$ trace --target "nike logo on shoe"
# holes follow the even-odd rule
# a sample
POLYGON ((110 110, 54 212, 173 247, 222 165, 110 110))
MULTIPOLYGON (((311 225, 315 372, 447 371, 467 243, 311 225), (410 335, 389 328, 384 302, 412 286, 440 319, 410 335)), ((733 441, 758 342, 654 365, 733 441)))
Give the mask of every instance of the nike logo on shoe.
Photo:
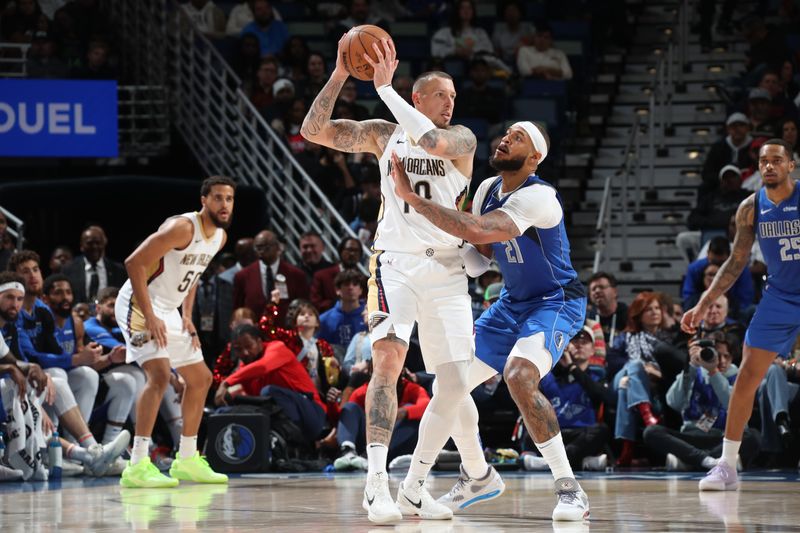
POLYGON ((374 495, 371 499, 365 490, 364 496, 367 501, 369 506, 371 506, 373 503, 375 499, 375 497, 374 495))
POLYGON ((421 509, 422 505, 421 497, 418 502, 416 502, 412 501, 407 495, 404 495, 405 499, 412 505, 418 509, 421 509))

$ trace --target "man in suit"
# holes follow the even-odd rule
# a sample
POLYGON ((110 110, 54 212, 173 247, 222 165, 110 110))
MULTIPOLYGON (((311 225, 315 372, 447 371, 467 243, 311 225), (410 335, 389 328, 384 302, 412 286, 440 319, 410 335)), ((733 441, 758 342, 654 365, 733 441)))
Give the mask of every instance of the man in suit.
POLYGON ((321 314, 334 306, 337 298, 337 293, 334 281, 338 273, 346 269, 357 269, 363 255, 363 249, 360 241, 352 237, 345 237, 337 246, 340 262, 330 267, 315 272, 311 287, 311 301, 321 314))
POLYGON ((78 256, 67 266, 62 269, 62 273, 69 278, 73 291, 75 303, 88 303, 92 304, 98 292, 108 286, 121 287, 127 279, 127 274, 122 264, 105 257, 107 238, 105 232, 101 226, 93 225, 88 227, 82 232, 80 240, 80 250, 82 254, 78 256))
POLYGON ((323 269, 333 266, 332 263, 323 257, 325 250, 325 245, 319 233, 313 230, 309 230, 301 235, 299 241, 298 245, 301 255, 301 260, 297 267, 305 273, 307 285, 311 285, 315 273, 323 269))
POLYGON ((275 234, 267 229, 257 234, 254 240, 254 248, 259 257, 259 261, 254 262, 237 273, 234 278, 234 308, 248 307, 259 317, 263 315, 272 290, 280 290, 280 301, 278 308, 277 324, 283 326, 289 302, 297 298, 309 298, 309 289, 304 272, 282 260, 281 255, 280 243, 275 234))

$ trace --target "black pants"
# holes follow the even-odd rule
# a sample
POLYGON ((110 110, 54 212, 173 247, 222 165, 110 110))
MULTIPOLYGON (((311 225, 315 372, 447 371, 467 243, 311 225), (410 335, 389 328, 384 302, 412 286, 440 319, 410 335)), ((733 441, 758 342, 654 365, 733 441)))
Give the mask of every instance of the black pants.
POLYGON ((609 438, 610 433, 608 427, 603 424, 597 424, 593 426, 573 428, 562 428, 561 432, 568 458, 573 469, 578 470, 582 469, 583 459, 588 456, 599 455, 602 453, 609 438))
MULTIPOLYGON (((646 445, 652 450, 665 455, 671 453, 686 464, 698 469, 702 469, 702 461, 707 457, 717 457, 721 456, 723 434, 721 430, 712 428, 708 433, 692 427, 683 432, 659 425, 654 425, 645 429, 643 437, 646 445)), ((745 428, 740 449, 740 454, 745 468, 758 452, 760 439, 757 432, 749 428, 745 428)))

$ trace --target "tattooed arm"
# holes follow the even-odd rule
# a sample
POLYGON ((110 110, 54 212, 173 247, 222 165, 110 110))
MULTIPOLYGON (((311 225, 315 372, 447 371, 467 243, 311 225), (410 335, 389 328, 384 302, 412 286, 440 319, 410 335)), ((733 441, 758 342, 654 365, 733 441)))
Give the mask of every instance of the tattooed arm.
POLYGON ((421 137, 418 144, 429 154, 452 160, 462 158, 467 156, 471 159, 475 151, 477 144, 477 140, 472 131, 465 127, 460 125, 456 125, 447 129, 437 128, 426 133, 421 137))
POLYGON ((336 66, 329 80, 314 100, 304 120, 300 131, 303 137, 312 142, 345 152, 370 152, 380 157, 396 125, 383 120, 368 120, 359 122, 351 120, 332 120, 331 116, 340 91, 348 77, 348 73, 344 66, 342 49, 344 37, 339 43, 339 49, 336 66))
POLYGON ((754 215, 754 193, 741 203, 736 214, 736 233, 730 257, 725 261, 718 271, 711 285, 703 294, 695 307, 686 312, 681 322, 681 328, 688 333, 694 333, 699 323, 704 317, 710 305, 729 290, 739 277, 748 263, 752 247, 755 240, 754 215))

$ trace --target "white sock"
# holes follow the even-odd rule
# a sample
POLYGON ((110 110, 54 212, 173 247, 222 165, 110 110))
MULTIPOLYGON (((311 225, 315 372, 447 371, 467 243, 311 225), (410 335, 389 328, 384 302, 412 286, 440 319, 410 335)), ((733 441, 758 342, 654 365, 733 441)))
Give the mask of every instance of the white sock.
POLYGON ((575 478, 567 457, 561 434, 560 432, 547 441, 540 443, 535 443, 543 458, 547 461, 555 480, 563 478, 575 478))
POLYGON ((188 459, 192 457, 197 451, 197 435, 193 436, 189 436, 181 435, 180 439, 179 452, 181 459, 188 459))
POLYGON ((65 457, 69 459, 73 459, 78 461, 83 464, 89 464, 93 459, 92 455, 84 448, 76 444, 71 444, 68 448, 67 446, 65 457))
POLYGON ((131 459, 130 461, 132 465, 136 465, 142 460, 149 456, 150 437, 138 436, 134 436, 134 438, 131 455, 131 459))
POLYGON ((367 445, 368 472, 368 476, 379 474, 381 473, 386 474, 386 470, 388 451, 387 446, 379 443, 371 443, 367 445))
POLYGON ((104 434, 102 439, 102 443, 106 444, 110 442, 118 436, 122 429, 122 426, 109 423, 106 423, 104 434))
POLYGON ((719 461, 718 459, 713 458, 709 456, 707 456, 702 460, 701 465, 702 467, 706 469, 710 469, 717 465, 719 461))
POLYGON ((351 453, 355 454, 356 452, 356 447, 354 443, 350 441, 343 441, 340 446, 340 450, 346 453, 351 453))
POLYGON ((724 438, 723 441, 722 453, 720 459, 735 469, 737 464, 737 460, 741 441, 735 441, 724 438))
POLYGON ((437 459, 439 453, 446 443, 450 435, 453 422, 454 409, 445 406, 443 401, 444 395, 435 394, 424 413, 420 423, 417 443, 412 458, 408 473, 403 483, 403 488, 408 488, 421 486, 437 459), (442 409, 450 416, 442 416, 442 409))
POLYGON ((452 437, 461 457, 461 462, 467 475, 474 479, 479 479, 484 477, 490 468, 486 461, 478 429, 478 413, 477 408, 471 396, 467 396, 458 411, 452 429, 452 437))

